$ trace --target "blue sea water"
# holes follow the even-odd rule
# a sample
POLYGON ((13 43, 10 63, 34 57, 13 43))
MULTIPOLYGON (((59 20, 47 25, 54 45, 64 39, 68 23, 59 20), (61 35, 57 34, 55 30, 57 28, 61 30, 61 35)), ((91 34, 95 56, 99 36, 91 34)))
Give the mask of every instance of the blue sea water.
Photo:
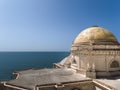
POLYGON ((8 80, 12 79, 13 74, 12 76, 12 74, 13 72, 27 69, 36 68, 34 69, 43 68, 48 68, 52 67, 53 63, 59 62, 60 61, 65 57, 69 55, 69 52, 0 52, 0 80, 8 80))

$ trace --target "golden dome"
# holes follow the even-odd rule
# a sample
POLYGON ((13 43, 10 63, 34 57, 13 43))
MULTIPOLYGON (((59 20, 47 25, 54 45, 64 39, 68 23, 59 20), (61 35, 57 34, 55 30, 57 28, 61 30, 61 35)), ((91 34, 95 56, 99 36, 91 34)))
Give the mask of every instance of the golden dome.
POLYGON ((73 44, 74 45, 85 44, 89 43, 88 44, 92 43, 95 44, 118 44, 118 42, 115 36, 109 31, 103 28, 97 26, 93 26, 93 27, 88 28, 82 31, 76 38, 73 44))

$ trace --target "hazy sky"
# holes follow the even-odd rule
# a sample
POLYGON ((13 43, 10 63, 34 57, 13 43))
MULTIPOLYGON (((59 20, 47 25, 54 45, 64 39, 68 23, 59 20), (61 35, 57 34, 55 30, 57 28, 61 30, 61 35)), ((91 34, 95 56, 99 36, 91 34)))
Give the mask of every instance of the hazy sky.
POLYGON ((120 0, 0 0, 0 51, 69 51, 71 47, 72 42, 79 33, 80 32, 84 29, 89 27, 90 26, 94 25, 98 25, 109 30, 114 33, 120 42, 120 0))

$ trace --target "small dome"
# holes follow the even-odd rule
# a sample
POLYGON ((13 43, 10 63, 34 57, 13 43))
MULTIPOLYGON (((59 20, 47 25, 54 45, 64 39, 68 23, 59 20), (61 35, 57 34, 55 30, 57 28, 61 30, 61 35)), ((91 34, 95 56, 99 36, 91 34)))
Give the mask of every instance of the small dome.
POLYGON ((109 31, 103 28, 97 26, 93 26, 91 27, 86 29, 81 32, 76 38, 73 43, 73 45, 86 44, 91 44, 89 43, 98 44, 118 44, 118 42, 115 36, 109 31))

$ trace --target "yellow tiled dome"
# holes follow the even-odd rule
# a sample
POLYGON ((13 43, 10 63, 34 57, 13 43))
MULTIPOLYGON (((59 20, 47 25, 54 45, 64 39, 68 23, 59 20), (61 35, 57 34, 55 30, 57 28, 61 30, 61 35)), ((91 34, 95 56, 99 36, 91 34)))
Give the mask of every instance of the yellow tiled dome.
POLYGON ((76 38, 73 43, 74 45, 78 44, 87 43, 94 43, 97 44, 95 43, 109 44, 118 44, 118 42, 115 36, 109 31, 103 28, 97 26, 93 26, 93 27, 88 28, 82 31, 76 38))

